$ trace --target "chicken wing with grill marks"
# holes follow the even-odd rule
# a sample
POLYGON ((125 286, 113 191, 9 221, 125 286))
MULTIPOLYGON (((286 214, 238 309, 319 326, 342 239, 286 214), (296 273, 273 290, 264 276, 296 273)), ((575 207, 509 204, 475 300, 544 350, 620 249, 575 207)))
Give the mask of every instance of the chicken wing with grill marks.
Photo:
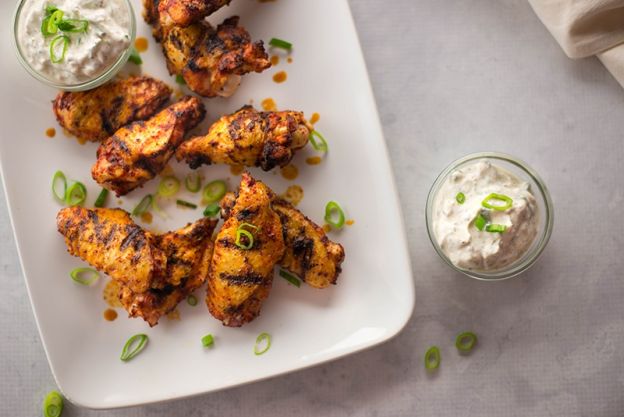
POLYGON ((207 303, 210 313, 226 326, 237 327, 251 321, 259 315, 263 300, 267 298, 272 284, 274 265, 282 258, 284 251, 284 244, 280 220, 276 213, 270 207, 273 196, 269 188, 261 182, 255 180, 247 173, 243 173, 242 179, 236 200, 231 210, 231 215, 225 222, 217 237, 208 280, 207 303), (250 245, 249 249, 241 248, 237 243, 237 233, 241 228, 254 236, 251 241, 242 235, 239 239, 239 245, 244 246, 250 245))
POLYGON ((310 133, 313 129, 304 117, 303 113, 294 111, 260 112, 249 106, 245 106, 233 114, 224 116, 211 126, 208 133, 204 136, 191 138, 180 146, 176 153, 177 159, 186 161, 193 169, 205 164, 222 163, 231 165, 258 166, 267 171, 277 166, 285 166, 290 162, 295 152, 307 144, 310 133))
POLYGON ((159 80, 146 76, 133 76, 123 79, 113 81, 91 90, 83 92, 60 92, 53 103, 53 110, 60 125, 72 134, 82 139, 92 141, 101 141, 112 135, 115 131, 125 125, 134 121, 147 119, 156 113, 168 100, 172 92, 171 88, 159 80))
POLYGON ((217 221, 204 218, 177 231, 155 236, 134 223, 128 213, 120 209, 70 207, 62 209, 57 216, 57 225, 59 232, 63 235, 70 254, 77 256, 108 275, 119 284, 120 289, 119 298, 131 317, 142 317, 152 326, 157 324, 159 317, 173 310, 179 302, 205 282, 213 250, 212 235, 217 221))
POLYGON ((97 152, 97 160, 92 169, 92 176, 94 180, 104 187, 113 191, 119 196, 123 195, 140 186, 157 175, 164 167, 184 138, 185 134, 199 123, 205 117, 205 109, 200 100, 194 97, 185 97, 180 101, 168 107, 149 120, 137 122, 120 129, 116 133, 101 144, 97 152))
POLYGON ((196 22, 213 13, 220 9, 220 8, 229 4, 232 0, 160 0, 158 8, 161 15, 167 15, 173 21, 175 25, 182 26, 187 26, 192 23, 196 22))
MULTIPOLYGON (((341 271, 341 265, 345 257, 343 246, 328 239, 323 229, 308 218, 291 204, 280 198, 273 198, 272 203, 272 208, 280 217, 285 246, 284 256, 278 264, 283 268, 296 275, 310 286, 317 288, 325 288, 332 284, 336 284, 338 276, 341 271)), ((221 216, 225 219, 230 218, 235 199, 234 193, 229 193, 221 200, 221 216)))

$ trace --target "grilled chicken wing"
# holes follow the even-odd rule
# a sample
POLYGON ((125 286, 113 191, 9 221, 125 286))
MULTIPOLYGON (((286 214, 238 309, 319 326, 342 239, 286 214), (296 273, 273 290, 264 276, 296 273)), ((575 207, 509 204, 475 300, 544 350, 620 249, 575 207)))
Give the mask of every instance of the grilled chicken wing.
MULTIPOLYGON (((342 245, 329 240, 322 228, 316 224, 288 202, 280 198, 273 198, 272 203, 272 208, 280 217, 285 246, 284 256, 279 263, 281 267, 296 275, 310 286, 317 288, 324 288, 336 283, 345 255, 342 245)), ((221 216, 225 219, 230 218, 236 197, 233 193, 229 193, 221 200, 221 216)))
POLYGON ((306 120, 301 112, 290 111, 270 112, 260 112, 249 106, 245 106, 233 114, 225 116, 212 125, 205 136, 191 138, 180 146, 176 153, 177 159, 186 161, 193 169, 205 164, 222 163, 231 165, 258 166, 267 171, 277 166, 285 166, 290 162, 295 152, 306 145, 309 135, 313 128, 306 120))
POLYGON ((196 22, 215 12, 224 6, 229 4, 232 0, 160 0, 158 8, 161 15, 167 15, 173 21, 175 25, 182 26, 187 26, 192 23, 196 22))
POLYGON ((92 90, 81 92, 60 92, 53 103, 53 110, 60 125, 74 135, 82 139, 92 141, 101 141, 112 135, 116 130, 133 121, 147 119, 156 113, 168 100, 172 92, 171 88, 159 80, 146 76, 134 76, 127 78, 110 82, 92 90))
POLYGON ((92 166, 92 176, 94 180, 104 187, 114 191, 118 196, 123 195, 140 186, 157 175, 165 166, 177 147, 184 139, 184 135, 198 124, 205 117, 205 109, 200 100, 194 97, 185 97, 180 101, 168 107, 147 121, 136 122, 119 130, 112 136, 104 141, 97 150, 97 162, 92 166))
POLYGON ((127 212, 120 209, 69 207, 61 210, 57 216, 57 225, 59 232, 63 235, 70 254, 79 257, 94 267, 110 276, 121 287, 119 296, 122 303, 132 317, 142 317, 152 326, 157 324, 159 317, 174 309, 177 304, 205 281, 213 247, 211 236, 217 221, 204 218, 180 230, 162 235, 154 235, 135 224, 127 212))
POLYGON ((270 206, 273 195, 269 188, 261 182, 255 180, 247 173, 243 173, 238 195, 232 208, 230 217, 226 220, 217 237, 208 280, 208 288, 206 300, 210 313, 226 326, 237 327, 251 321, 258 316, 263 300, 268 296, 272 283, 274 266, 282 257, 285 250, 280 220, 270 206), (252 243, 243 236, 239 242, 244 245, 252 244, 248 250, 239 247, 236 243, 239 227, 253 235, 252 243))

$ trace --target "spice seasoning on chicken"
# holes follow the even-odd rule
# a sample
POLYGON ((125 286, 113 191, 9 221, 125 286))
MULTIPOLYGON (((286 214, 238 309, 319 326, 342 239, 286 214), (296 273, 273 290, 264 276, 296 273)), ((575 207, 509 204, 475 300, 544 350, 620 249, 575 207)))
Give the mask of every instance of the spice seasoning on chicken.
POLYGON ((110 280, 106 285, 103 291, 103 298, 107 304, 111 307, 123 307, 118 297, 119 292, 120 290, 118 284, 114 280, 110 280))

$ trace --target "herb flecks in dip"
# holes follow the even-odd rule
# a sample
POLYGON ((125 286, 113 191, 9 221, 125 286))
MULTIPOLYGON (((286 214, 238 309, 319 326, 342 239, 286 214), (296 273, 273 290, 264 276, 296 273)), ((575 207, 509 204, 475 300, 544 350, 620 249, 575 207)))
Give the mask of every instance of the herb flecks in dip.
POLYGON ((462 269, 480 271, 492 271, 504 268, 512 264, 523 256, 531 246, 537 235, 539 223, 536 200, 530 189, 530 185, 508 171, 485 161, 466 166, 451 173, 441 187, 436 196, 433 208, 433 231, 440 247, 453 264, 462 269))
POLYGON ((71 85, 87 82, 96 78, 112 66, 127 49, 131 41, 131 11, 124 0, 29 0, 24 3, 20 13, 17 30, 17 40, 23 57, 36 72, 53 82, 65 85, 71 85), (47 25, 52 10, 58 10, 56 17, 62 14, 63 23, 59 26, 55 24, 47 25), (52 28, 53 33, 47 32, 46 27, 52 28), (87 25, 80 24, 88 21, 87 25))

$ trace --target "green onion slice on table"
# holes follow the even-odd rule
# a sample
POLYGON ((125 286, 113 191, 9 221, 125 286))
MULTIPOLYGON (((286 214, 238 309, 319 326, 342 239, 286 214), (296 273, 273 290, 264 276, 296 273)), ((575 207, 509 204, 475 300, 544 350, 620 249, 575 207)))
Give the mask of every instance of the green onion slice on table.
POLYGON ((268 44, 274 47, 283 49, 289 51, 291 50, 293 45, 289 42, 278 38, 271 38, 268 44))
POLYGON ((254 244, 254 235, 249 231, 244 228, 248 228, 257 231, 258 227, 252 224, 248 223, 243 223, 238 226, 236 232, 236 236, 235 245, 241 249, 248 250, 252 248, 254 244), (246 242, 242 241, 245 240, 246 242))
POLYGON ((170 197, 178 193, 180 186, 180 181, 174 176, 165 176, 160 182, 158 186, 157 192, 159 196, 166 197, 170 197))
POLYGON ((77 283, 82 285, 89 286, 95 283, 99 278, 99 274, 97 270, 91 268, 85 267, 79 267, 81 268, 76 268, 71 271, 70 275, 73 281, 77 283))
POLYGON ((185 186, 187 190, 193 193, 200 191, 201 187, 202 180, 200 175, 199 172, 194 171, 188 174, 185 178, 185 186))
POLYGON ((478 340, 476 334, 472 332, 464 332, 459 334, 456 338, 455 345, 457 349, 461 352, 468 352, 472 350, 478 340))
POLYGON ((152 195, 148 194, 141 200, 133 210, 132 213, 133 216, 139 216, 143 214, 148 211, 151 207, 154 199, 152 195))
POLYGON ((280 269, 279 274, 280 276, 293 285, 297 287, 301 287, 301 282, 297 277, 282 269, 280 269))
POLYGON ((94 204, 95 207, 99 208, 104 207, 109 192, 107 189, 103 188, 97 198, 94 204))
POLYGON ((125 362, 130 360, 140 353, 145 347, 148 341, 148 336, 144 334, 136 334, 128 339, 125 345, 124 345, 120 359, 125 362))
POLYGON ((177 205, 183 207, 194 209, 197 209, 198 206, 195 204, 184 200, 178 199, 177 198, 176 203, 177 205))
POLYGON ((212 334, 208 334, 201 338, 202 346, 207 347, 214 345, 214 338, 212 334))
POLYGON ((67 180, 63 172, 59 170, 54 173, 52 184, 52 192, 55 198, 61 202, 65 203, 67 192, 67 180), (62 193, 59 189, 59 187, 62 187, 62 193))
POLYGON ((261 355, 267 352, 271 346, 271 335, 265 332, 263 332, 256 338, 256 342, 254 346, 254 354, 257 355, 261 355))
POLYGON ((66 196, 66 205, 71 206, 81 205, 86 200, 87 194, 87 190, 84 184, 80 182, 76 182, 71 185, 67 191, 66 196))
POLYGON ((216 180, 209 183, 204 187, 203 194, 203 199, 206 204, 214 203, 220 201, 227 192, 227 186, 224 180, 216 180))
POLYGON ((336 229, 340 229, 344 226, 345 220, 345 214, 342 208, 337 202, 333 201, 329 201, 326 206, 324 219, 327 224, 336 229))
POLYGON ((432 346, 426 351, 424 359, 425 368, 428 370, 433 370, 438 368, 440 364, 441 360, 440 349, 436 346, 432 346))
POLYGON ((327 142, 321 133, 315 130, 314 130, 310 132, 309 140, 315 150, 325 152, 329 151, 328 150, 328 146, 327 142))
POLYGON ((498 211, 504 211, 512 207, 513 202, 512 198, 503 194, 491 193, 481 202, 483 207, 498 211))
POLYGON ((220 211, 220 205, 216 203, 212 203, 207 206, 202 214, 206 217, 214 217, 218 215, 220 211))
POLYGON ((60 417, 62 413, 64 405, 64 400, 60 393, 56 391, 51 391, 45 397, 42 405, 44 417, 60 417))
POLYGON ((52 40, 50 44, 49 50, 51 62, 56 64, 63 62, 70 42, 70 38, 66 35, 59 35, 52 40))

